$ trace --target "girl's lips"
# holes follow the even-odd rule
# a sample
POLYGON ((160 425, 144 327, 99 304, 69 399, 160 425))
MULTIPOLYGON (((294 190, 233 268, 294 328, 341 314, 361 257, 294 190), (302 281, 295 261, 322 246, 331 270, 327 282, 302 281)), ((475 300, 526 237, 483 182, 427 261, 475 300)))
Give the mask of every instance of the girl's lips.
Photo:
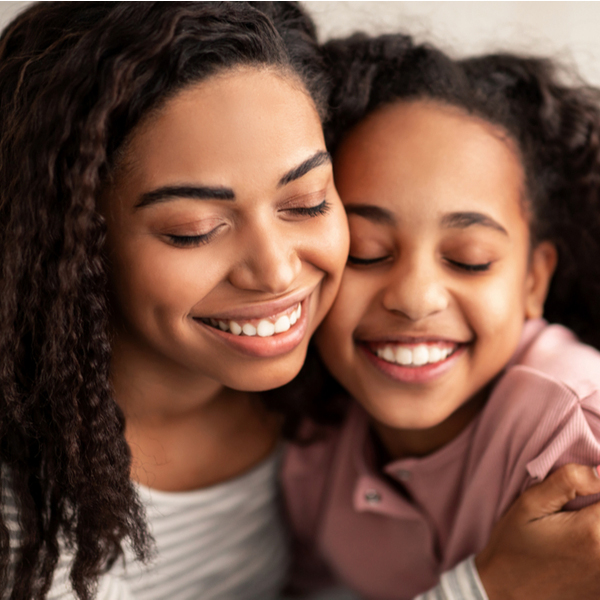
POLYGON ((282 355, 291 351, 300 344, 305 337, 308 327, 308 313, 310 309, 310 302, 311 294, 299 302, 298 308, 295 304, 290 311, 283 311, 298 314, 287 330, 263 337, 257 334, 253 335, 236 334, 222 328, 218 328, 195 317, 193 321, 205 330, 236 350, 248 356, 259 358, 267 358, 282 355))
POLYGON ((466 350, 468 344, 444 341, 442 342, 427 342, 404 344, 395 344, 391 342, 379 343, 359 343, 358 347, 363 351, 369 361, 380 371, 398 382, 410 384, 422 384, 431 382, 440 377, 453 367, 466 350))

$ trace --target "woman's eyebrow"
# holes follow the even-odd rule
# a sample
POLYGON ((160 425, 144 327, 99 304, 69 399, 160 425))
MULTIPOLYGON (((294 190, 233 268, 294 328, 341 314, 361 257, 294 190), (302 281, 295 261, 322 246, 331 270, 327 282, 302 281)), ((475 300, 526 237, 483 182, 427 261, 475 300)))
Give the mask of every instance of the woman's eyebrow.
POLYGON ((507 236, 509 235, 506 229, 491 217, 482 213, 474 212, 457 212, 445 215, 441 221, 441 225, 446 228, 456 228, 463 229, 475 225, 479 225, 497 230, 507 236))
POLYGON ((179 198, 187 198, 201 200, 235 200, 235 194, 231 188, 187 185, 178 185, 174 186, 165 186, 140 195, 140 199, 134 208, 138 208, 179 198))
MULTIPOLYGON (((140 208, 146 206, 179 198, 187 198, 201 200, 235 200, 235 193, 231 188, 221 187, 186 185, 178 185, 176 186, 165 186, 142 194, 139 199, 134 208, 140 208)), ((291 182, 300 178, 313 169, 323 164, 331 162, 331 155, 325 151, 319 151, 295 167, 282 176, 278 183, 278 187, 284 186, 291 182)))
POLYGON ((326 163, 331 163, 331 156, 329 152, 325 151, 319 151, 299 165, 295 167, 282 176, 278 183, 278 187, 282 187, 293 181, 299 179, 313 169, 318 167, 326 163))

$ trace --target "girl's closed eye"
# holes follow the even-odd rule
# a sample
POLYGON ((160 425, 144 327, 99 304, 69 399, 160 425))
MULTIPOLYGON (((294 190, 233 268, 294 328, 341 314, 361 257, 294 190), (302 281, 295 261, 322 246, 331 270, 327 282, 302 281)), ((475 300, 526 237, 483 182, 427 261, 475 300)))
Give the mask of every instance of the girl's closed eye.
POLYGON ((471 273, 479 273, 488 271, 492 265, 492 261, 481 263, 471 263, 458 261, 446 258, 446 262, 457 269, 465 271, 471 273))
POLYGON ((495 263, 504 255, 504 238, 497 242, 482 239, 478 234, 461 234, 455 239, 445 240, 440 251, 440 258, 450 269, 461 274, 482 274, 490 271, 495 263))
POLYGON ((352 266, 368 266, 378 264, 386 261, 391 256, 387 255, 377 256, 370 258, 363 258, 358 256, 354 256, 350 254, 348 257, 348 264, 352 266))
POLYGON ((351 267, 360 267, 377 266, 388 261, 394 257, 393 245, 388 236, 388 232, 380 230, 377 226, 362 218, 350 215, 349 221, 351 236, 351 243, 349 253, 347 260, 347 265, 351 267))

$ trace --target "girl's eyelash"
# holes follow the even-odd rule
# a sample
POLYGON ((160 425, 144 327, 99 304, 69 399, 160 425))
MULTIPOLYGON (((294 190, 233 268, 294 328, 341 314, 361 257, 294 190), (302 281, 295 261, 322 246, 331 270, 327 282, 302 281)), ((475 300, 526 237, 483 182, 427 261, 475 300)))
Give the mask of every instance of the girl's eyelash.
POLYGON ((448 263, 462 270, 469 272, 483 272, 489 270, 492 263, 491 262, 478 264, 468 264, 448 259, 446 259, 448 263))
POLYGON ((331 206, 325 198, 321 203, 315 206, 307 207, 298 207, 286 209, 289 212, 302 216, 313 217, 325 214, 330 210, 331 206))
POLYGON ((194 236, 184 236, 168 234, 167 237, 173 245, 180 247, 192 247, 207 244, 214 236, 221 227, 217 227, 208 233, 194 236))
POLYGON ((364 266, 379 263, 383 261, 387 258, 386 256, 369 259, 364 259, 356 257, 349 255, 347 260, 349 264, 356 265, 364 266))

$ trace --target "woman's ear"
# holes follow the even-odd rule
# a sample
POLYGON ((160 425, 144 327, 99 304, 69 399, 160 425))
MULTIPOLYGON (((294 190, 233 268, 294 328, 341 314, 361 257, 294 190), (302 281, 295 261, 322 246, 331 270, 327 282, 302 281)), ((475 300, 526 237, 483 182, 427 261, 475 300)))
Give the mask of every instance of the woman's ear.
POLYGON ((526 286, 525 311, 525 317, 529 319, 540 318, 543 314, 543 309, 551 279, 557 264, 558 255, 555 245, 551 242, 547 241, 543 241, 533 249, 530 261, 530 266, 526 286))

